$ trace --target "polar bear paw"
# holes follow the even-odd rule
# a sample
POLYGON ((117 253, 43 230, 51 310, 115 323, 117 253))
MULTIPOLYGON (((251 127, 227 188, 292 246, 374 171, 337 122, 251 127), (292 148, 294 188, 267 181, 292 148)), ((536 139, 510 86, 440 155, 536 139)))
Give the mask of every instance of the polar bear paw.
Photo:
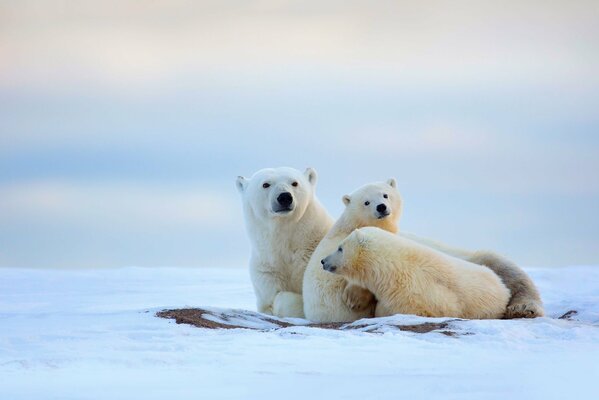
POLYGON ((304 318, 303 304, 303 300, 302 296, 296 293, 285 291, 283 291, 278 293, 275 297, 272 308, 272 315, 282 318, 304 318))
POLYGON ((356 285, 348 284, 343 291, 342 295, 342 299, 347 306, 354 312, 364 311, 370 309, 374 310, 376 303, 376 299, 374 295, 368 290, 362 287, 356 285))
POLYGON ((541 304, 535 301, 527 300, 529 301, 524 300, 513 301, 507 306, 505 315, 504 316, 505 319, 532 318, 540 317, 544 316, 544 310, 541 304))

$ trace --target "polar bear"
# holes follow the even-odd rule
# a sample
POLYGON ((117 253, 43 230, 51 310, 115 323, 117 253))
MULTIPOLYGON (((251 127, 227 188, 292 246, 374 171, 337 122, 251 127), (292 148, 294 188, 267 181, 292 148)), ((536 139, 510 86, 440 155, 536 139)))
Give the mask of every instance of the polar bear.
POLYGON ((488 268, 453 257, 403 237, 394 235, 376 227, 366 227, 356 230, 343 240, 336 250, 321 260, 323 269, 345 278, 351 283, 365 287, 375 295, 378 301, 375 313, 377 317, 398 314, 413 314, 428 317, 450 317, 474 319, 492 319, 503 318, 511 293, 498 276, 488 268))
POLYGON ((321 260, 335 249, 341 241, 358 228, 368 226, 375 226, 394 233, 398 230, 397 223, 402 211, 402 200, 396 188, 396 180, 392 178, 387 181, 368 184, 359 188, 350 195, 343 196, 343 201, 346 207, 342 214, 314 251, 305 272, 303 285, 304 313, 309 320, 317 322, 344 322, 372 316, 374 312, 375 301, 372 293, 357 285, 348 285, 347 281, 343 276, 331 274, 322 269, 321 260))
POLYGON ((263 169, 257 172, 250 178, 238 177, 236 183, 242 198, 246 227, 251 244, 250 274, 256 297, 258 311, 281 317, 303 317, 302 289, 304 272, 313 251, 332 225, 333 221, 316 197, 317 172, 310 167, 303 173, 295 169, 285 167, 263 169))
POLYGON ((400 231, 399 236, 412 240, 443 253, 475 264, 482 265, 490 269, 498 276, 511 292, 511 296, 503 318, 509 319, 518 318, 534 318, 544 316, 544 309, 542 300, 539 292, 536 286, 529 276, 520 267, 510 260, 503 256, 488 250, 476 251, 471 251, 452 247, 430 239, 419 237, 410 233, 400 231))
MULTIPOLYGON (((357 285, 349 284, 343 277, 327 274, 321 268, 320 260, 331 252, 346 237, 354 230, 361 227, 372 226, 378 227, 393 233, 398 232, 398 221, 402 211, 402 200, 397 188, 395 179, 390 179, 386 182, 376 183, 363 186, 350 195, 343 196, 343 201, 347 208, 316 249, 306 269, 303 286, 304 310, 305 317, 316 322, 344 322, 372 316, 376 300, 371 292, 357 285)), ((443 253, 469 262, 487 267, 499 277, 511 292, 511 298, 505 312, 505 318, 527 318, 544 316, 542 303, 539 293, 532 281, 524 271, 508 259, 489 251, 471 251, 454 248, 432 240, 419 237, 409 233, 399 232, 398 235, 443 253)))

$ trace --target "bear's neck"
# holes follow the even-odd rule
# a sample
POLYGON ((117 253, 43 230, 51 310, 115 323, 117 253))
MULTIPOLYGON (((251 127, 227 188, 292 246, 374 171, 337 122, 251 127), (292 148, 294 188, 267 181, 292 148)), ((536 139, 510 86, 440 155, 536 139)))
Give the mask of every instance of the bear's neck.
POLYGON ((302 215, 299 219, 281 219, 274 222, 272 220, 255 217, 250 209, 246 210, 251 216, 250 223, 246 225, 253 227, 249 235, 254 248, 259 251, 272 252, 271 247, 282 248, 303 249, 307 247, 315 247, 326 234, 333 225, 333 220, 315 196, 308 205, 302 215))
POLYGON ((336 236, 346 237, 347 236, 357 229, 369 226, 377 227, 392 233, 397 233, 399 229, 397 222, 390 218, 386 218, 377 220, 373 223, 365 223, 356 219, 351 217, 350 213, 343 213, 329 232, 329 237, 336 236))
POLYGON ((382 258, 380 254, 367 251, 361 253, 359 257, 353 265, 353 269, 346 278, 352 283, 365 288, 374 294, 377 299, 382 299, 389 298, 397 288, 393 285, 387 283, 394 281, 393 277, 395 268, 389 261, 382 258), (377 268, 372 268, 372 265, 377 265, 377 268))

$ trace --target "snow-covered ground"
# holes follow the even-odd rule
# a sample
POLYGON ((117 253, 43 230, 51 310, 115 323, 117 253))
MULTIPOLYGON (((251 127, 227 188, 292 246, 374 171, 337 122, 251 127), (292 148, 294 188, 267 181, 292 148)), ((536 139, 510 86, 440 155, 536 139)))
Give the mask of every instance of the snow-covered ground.
MULTIPOLYGON (((462 321, 459 328, 472 334, 451 337, 437 333, 422 334, 389 330, 383 334, 296 327, 267 332, 248 330, 210 330, 181 325, 154 316, 155 312, 164 308, 211 306, 225 308, 254 309, 253 295, 247 271, 243 269, 153 269, 135 268, 77 271, 0 269, 0 399, 120 399, 309 398, 512 399, 596 399, 599 395, 599 267, 572 267, 553 269, 529 269, 545 300, 548 317, 535 320, 462 321), (554 319, 570 310, 578 310, 574 320, 554 319)), ((393 317, 398 321, 415 318, 393 317)))

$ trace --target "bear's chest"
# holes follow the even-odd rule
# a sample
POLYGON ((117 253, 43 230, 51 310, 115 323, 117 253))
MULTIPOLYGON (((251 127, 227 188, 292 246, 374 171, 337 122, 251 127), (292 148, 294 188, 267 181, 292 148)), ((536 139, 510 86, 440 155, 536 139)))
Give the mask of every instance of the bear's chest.
POLYGON ((263 262, 260 268, 266 273, 273 277, 284 286, 284 290, 289 290, 297 293, 301 293, 304 272, 310 256, 306 250, 289 247, 274 246, 263 253, 263 262))

